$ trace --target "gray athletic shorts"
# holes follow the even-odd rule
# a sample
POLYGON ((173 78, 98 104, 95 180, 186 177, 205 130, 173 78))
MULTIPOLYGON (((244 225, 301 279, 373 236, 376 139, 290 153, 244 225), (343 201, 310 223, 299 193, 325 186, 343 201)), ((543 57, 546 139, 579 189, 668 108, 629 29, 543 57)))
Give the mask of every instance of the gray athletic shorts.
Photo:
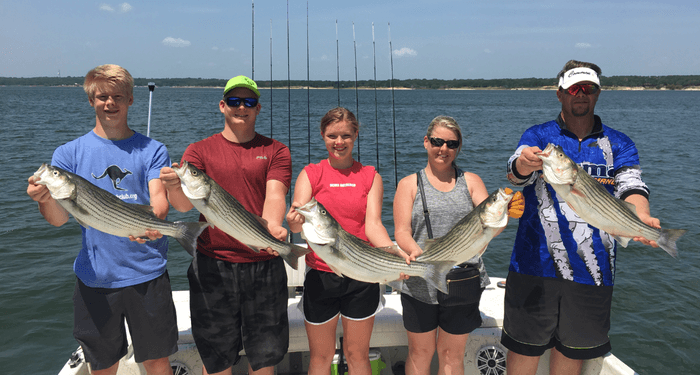
POLYGON ((177 352, 178 331, 175 307, 173 301, 169 277, 166 271, 163 275, 144 283, 122 288, 90 288, 77 278, 73 297, 74 309, 74 337, 81 344, 86 360, 94 371, 109 368, 127 353, 127 340, 124 320, 126 319, 132 340, 136 362, 164 358, 177 352))
POLYGON ((244 347, 248 361, 254 371, 279 364, 287 351, 289 343, 289 326, 287 310, 288 295, 286 270, 282 259, 278 257, 265 261, 249 263, 231 263, 209 257, 198 252, 188 271, 192 333, 204 366, 209 373, 221 372, 236 364, 240 359, 240 352, 244 347))
POLYGON ((506 283, 503 330, 501 342, 504 346, 516 353, 528 356, 540 356, 548 349, 554 347, 565 356, 572 359, 590 359, 600 357, 611 350, 608 334, 610 327, 610 315, 613 287, 588 285, 560 279, 525 275, 510 271, 506 283))

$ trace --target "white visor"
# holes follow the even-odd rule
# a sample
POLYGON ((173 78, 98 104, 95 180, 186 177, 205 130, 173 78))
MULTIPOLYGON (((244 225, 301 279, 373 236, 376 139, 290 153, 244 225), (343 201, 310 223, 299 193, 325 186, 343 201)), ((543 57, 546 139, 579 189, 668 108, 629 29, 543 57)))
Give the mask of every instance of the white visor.
POLYGON ((597 73, 593 70, 589 68, 579 67, 567 71, 559 80, 559 86, 564 89, 567 89, 571 86, 580 82, 588 81, 596 84, 600 87, 600 82, 597 73))

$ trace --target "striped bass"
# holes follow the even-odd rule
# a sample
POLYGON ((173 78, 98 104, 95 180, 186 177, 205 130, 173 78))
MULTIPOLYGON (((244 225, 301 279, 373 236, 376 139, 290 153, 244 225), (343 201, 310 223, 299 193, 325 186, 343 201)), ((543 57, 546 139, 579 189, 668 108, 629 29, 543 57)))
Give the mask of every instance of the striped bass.
POLYGON ((35 183, 46 185, 52 197, 75 218, 78 223, 87 229, 92 228, 102 232, 121 237, 144 237, 147 230, 156 230, 163 234, 175 238, 187 252, 193 255, 195 251, 197 238, 208 225, 207 223, 189 222, 172 222, 158 218, 153 212, 152 206, 126 203, 109 192, 96 186, 80 176, 57 167, 45 163, 34 173, 34 177, 40 179, 35 183))
POLYGON ((440 261, 432 262, 412 261, 409 266, 404 259, 397 255, 390 253, 397 247, 383 248, 373 247, 368 243, 344 230, 319 202, 313 198, 308 203, 295 209, 305 217, 305 222, 302 226, 302 234, 316 254, 338 275, 369 283, 387 283, 398 279, 401 272, 409 276, 423 277, 430 285, 447 294, 446 275, 457 262, 451 261, 440 261))
POLYGON ((636 212, 636 207, 632 204, 615 197, 598 182, 566 155, 561 147, 550 143, 538 156, 543 162, 542 170, 544 178, 578 215, 589 224, 613 236, 623 247, 627 247, 629 240, 635 237, 642 237, 655 242, 663 249, 673 257, 677 257, 676 241, 687 231, 679 229, 662 229, 651 227, 640 220, 636 212))
POLYGON ((488 244, 508 223, 508 205, 516 194, 522 194, 519 192, 515 193, 509 188, 499 188, 490 195, 456 224, 442 237, 426 240, 424 252, 416 259, 422 261, 432 261, 449 260, 459 263, 465 262, 477 255, 482 255, 488 244))
POLYGON ((255 215, 246 210, 240 202, 206 174, 190 163, 183 161, 182 166, 172 168, 179 177, 184 194, 198 211, 205 216, 207 222, 244 244, 257 253, 262 249, 271 248, 275 251, 295 270, 298 266, 298 258, 308 253, 309 249, 287 242, 279 240, 270 234, 266 228, 255 215))

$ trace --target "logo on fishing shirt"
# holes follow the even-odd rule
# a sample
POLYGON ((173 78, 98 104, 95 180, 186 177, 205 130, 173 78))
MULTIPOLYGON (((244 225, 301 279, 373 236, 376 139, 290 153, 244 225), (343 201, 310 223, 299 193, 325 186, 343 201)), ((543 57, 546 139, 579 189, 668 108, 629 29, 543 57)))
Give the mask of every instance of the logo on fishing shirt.
POLYGON ((356 184, 354 183, 331 183, 330 182, 329 187, 341 187, 339 188, 346 187, 356 187, 356 184))
POLYGON ((124 179, 127 176, 132 174, 132 172, 127 170, 123 170, 116 165, 110 165, 103 173, 102 175, 98 177, 93 174, 92 173, 92 177, 99 180, 107 176, 111 179, 113 186, 116 190, 124 191, 128 190, 118 187, 118 186, 124 179))
POLYGON ((614 185, 614 175, 613 166, 610 166, 603 164, 583 163, 579 166, 585 171, 600 183, 606 185, 614 185))

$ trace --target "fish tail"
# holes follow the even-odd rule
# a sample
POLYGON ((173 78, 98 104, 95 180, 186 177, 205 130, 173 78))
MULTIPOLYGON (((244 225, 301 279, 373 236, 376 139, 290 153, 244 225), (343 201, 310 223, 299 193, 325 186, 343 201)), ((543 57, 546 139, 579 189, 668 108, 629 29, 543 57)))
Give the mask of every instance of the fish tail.
POLYGON ((194 256, 196 249, 196 244, 198 236, 202 233, 205 228, 209 226, 209 223, 205 222, 181 222, 179 221, 174 223, 177 224, 180 229, 180 235, 174 237, 180 244, 190 255, 194 256))
POLYGON ((443 261, 439 262, 428 262, 428 270, 424 278, 428 283, 442 292, 446 294, 448 293, 448 287, 446 279, 448 272, 452 269, 456 262, 450 261, 443 261))
POLYGON ((659 246, 674 258, 678 258, 678 254, 677 250, 676 241, 683 235, 687 232, 687 230, 681 229, 661 229, 661 235, 657 242, 659 246))
POLYGON ((289 253, 284 255, 280 255, 285 261, 291 267, 295 270, 299 269, 298 268, 298 258, 310 252, 311 250, 307 248, 297 245, 289 243, 290 249, 289 253))

